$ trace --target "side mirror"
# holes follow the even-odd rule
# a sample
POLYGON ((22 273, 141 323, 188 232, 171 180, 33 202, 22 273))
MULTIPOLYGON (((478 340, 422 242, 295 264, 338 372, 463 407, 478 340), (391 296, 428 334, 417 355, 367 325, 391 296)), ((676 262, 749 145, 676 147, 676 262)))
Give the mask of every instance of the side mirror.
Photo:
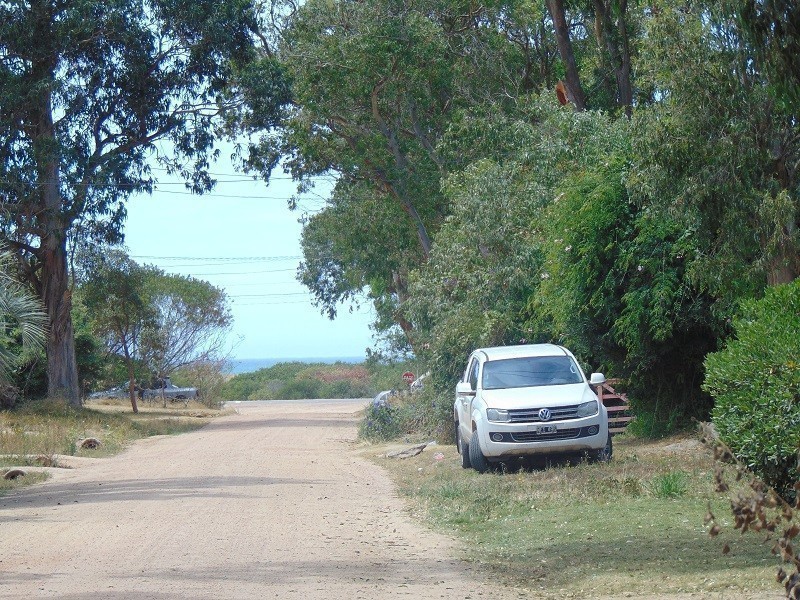
POLYGON ((456 394, 466 396, 474 396, 476 392, 472 388, 469 382, 458 382, 456 386, 456 394))
POLYGON ((604 384, 606 381, 604 374, 600 373, 592 373, 590 377, 590 382, 589 380, 590 385, 595 386, 604 384))

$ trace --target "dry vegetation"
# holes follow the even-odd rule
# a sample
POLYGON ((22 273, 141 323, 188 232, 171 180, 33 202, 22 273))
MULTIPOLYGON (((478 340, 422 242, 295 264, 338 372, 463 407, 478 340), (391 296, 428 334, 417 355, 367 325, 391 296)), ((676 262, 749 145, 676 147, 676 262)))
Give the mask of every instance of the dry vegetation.
POLYGON ((163 408, 157 404, 142 403, 139 414, 134 415, 126 400, 102 400, 87 403, 83 408, 75 410, 59 402, 34 403, 14 412, 0 412, 0 477, 15 468, 21 468, 26 474, 10 479, 0 479, 0 491, 43 480, 49 468, 69 468, 71 459, 109 456, 119 452, 133 440, 149 436, 181 433, 199 428, 222 412, 191 402, 187 408, 182 404, 163 408))
MULTIPOLYGON (((437 528, 458 535, 465 543, 465 556, 488 567, 508 580, 551 598, 584 598, 630 594, 634 597, 654 594, 722 594, 726 597, 780 597, 781 588, 774 580, 779 561, 757 540, 740 536, 729 527, 713 538, 703 520, 710 505, 721 521, 731 525, 729 501, 714 491, 714 462, 712 454, 694 439, 680 437, 652 443, 623 437, 615 438, 615 457, 611 464, 550 467, 544 470, 480 475, 461 468, 453 446, 432 446, 418 456, 405 460, 376 459, 389 470, 417 514, 437 528)), ((375 456, 375 445, 366 450, 375 456)))

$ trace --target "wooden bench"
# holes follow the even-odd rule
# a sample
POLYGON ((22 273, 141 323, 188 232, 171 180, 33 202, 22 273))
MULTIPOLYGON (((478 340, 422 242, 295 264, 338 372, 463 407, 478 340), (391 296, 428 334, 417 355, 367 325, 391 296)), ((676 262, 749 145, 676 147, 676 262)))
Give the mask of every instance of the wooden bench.
POLYGON ((622 381, 617 379, 609 379, 603 384, 596 387, 595 391, 598 397, 607 409, 609 420, 609 430, 612 435, 624 432, 627 426, 634 418, 630 411, 630 405, 626 394, 616 391, 612 385, 618 385, 622 381))

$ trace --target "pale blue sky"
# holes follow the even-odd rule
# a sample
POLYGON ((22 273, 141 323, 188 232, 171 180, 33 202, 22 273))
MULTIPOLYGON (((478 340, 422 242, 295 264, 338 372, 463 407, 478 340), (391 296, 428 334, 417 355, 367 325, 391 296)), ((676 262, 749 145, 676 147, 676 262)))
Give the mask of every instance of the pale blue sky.
POLYGON ((365 348, 372 345, 372 333, 367 326, 373 318, 368 303, 352 314, 344 307, 334 321, 327 320, 311 303, 308 291, 294 278, 300 258, 300 218, 304 210, 311 211, 320 209, 327 191, 324 184, 315 192, 304 196, 297 211, 289 211, 286 200, 295 191, 295 185, 278 172, 270 186, 235 173, 232 167, 223 163, 211 168, 219 182, 213 192, 202 196, 190 195, 181 182, 163 177, 154 195, 134 197, 128 204, 128 217, 125 227, 125 243, 132 258, 141 264, 154 264, 169 272, 196 276, 226 290, 231 302, 234 324, 229 343, 232 358, 356 357, 364 355, 365 348))

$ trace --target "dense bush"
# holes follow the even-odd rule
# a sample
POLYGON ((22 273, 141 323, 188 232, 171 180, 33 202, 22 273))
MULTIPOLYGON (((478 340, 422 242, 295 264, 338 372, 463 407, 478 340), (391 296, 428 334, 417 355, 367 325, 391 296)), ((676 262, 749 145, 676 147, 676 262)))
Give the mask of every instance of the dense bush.
POLYGON ((369 374, 364 366, 344 363, 327 364, 319 363, 285 362, 253 372, 236 375, 223 385, 220 391, 221 398, 228 400, 261 400, 323 398, 353 398, 373 396, 377 391, 371 383, 369 374))
POLYGON ((800 445, 800 312, 800 279, 790 284, 770 288, 763 299, 745 304, 740 317, 734 321, 736 335, 722 351, 709 355, 705 362, 707 374, 704 386, 717 400, 712 413, 713 421, 721 438, 731 449, 739 460, 780 493, 786 493, 798 476, 797 464, 800 445))
POLYGON ((387 404, 378 405, 370 404, 359 426, 359 437, 371 441, 387 441, 400 436, 411 436, 416 439, 431 439, 443 443, 452 443, 454 435, 452 428, 452 397, 438 394, 430 386, 418 392, 412 393, 399 393, 391 397, 387 404))
POLYGON ((359 424, 359 437, 366 440, 373 441, 386 441, 398 436, 401 432, 400 420, 397 415, 398 409, 389 404, 373 404, 371 403, 365 412, 364 417, 359 424))

